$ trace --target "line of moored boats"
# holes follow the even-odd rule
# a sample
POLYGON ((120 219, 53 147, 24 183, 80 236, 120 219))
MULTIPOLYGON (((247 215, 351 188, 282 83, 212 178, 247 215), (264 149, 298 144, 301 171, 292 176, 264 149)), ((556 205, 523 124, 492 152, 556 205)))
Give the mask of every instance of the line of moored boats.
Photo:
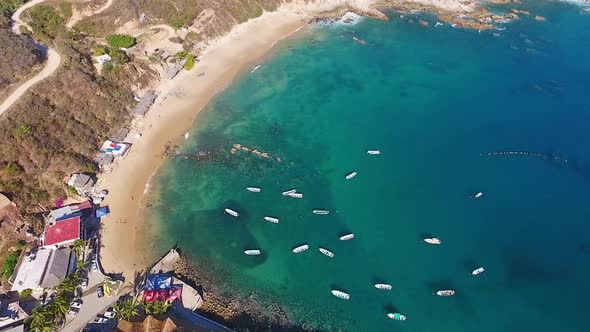
MULTIPOLYGON (((294 188, 282 192, 282 195, 294 198, 303 198, 303 193, 296 192, 298 190, 294 188)), ((336 297, 346 300, 350 300, 351 295, 340 290, 334 289, 330 292, 336 297)), ((446 297, 455 295, 455 291, 450 288, 445 290, 439 290, 434 293, 438 296, 446 297)), ((306 251, 311 247, 306 243, 298 246, 292 249, 293 254, 298 254, 306 251)), ((400 313, 387 313, 387 317, 394 320, 406 321, 407 317, 400 313)), ((433 237, 431 238, 424 238, 423 242, 433 245, 440 245, 443 243, 439 238, 433 237)), ((262 250, 258 249, 246 249, 243 254, 250 256, 257 256, 262 254, 262 250)), ((392 285, 383 283, 378 283, 373 286, 377 289, 388 291, 393 289, 392 285)), ((324 255, 330 258, 334 258, 336 254, 325 248, 319 247, 318 250, 324 255)), ((345 241, 353 239, 355 236, 353 232, 339 236, 339 240, 345 241)), ((268 222, 276 224, 280 222, 279 218, 266 215, 263 219, 268 222)), ((327 215, 331 211, 324 209, 313 209, 312 213, 318 215, 327 215)), ((224 211, 229 215, 234 217, 238 217, 241 215, 236 211, 225 207, 224 211)), ((485 271, 484 267, 480 267, 472 271, 472 275, 479 275, 485 271)), ((259 193, 263 190, 258 187, 246 187, 247 190, 254 193, 259 193)), ((357 176, 357 172, 353 171, 346 175, 344 179, 349 180, 357 176)), ((382 153, 378 150, 368 150, 367 153, 371 155, 378 155, 382 153)), ((484 195, 481 191, 472 196, 479 199, 484 195)))

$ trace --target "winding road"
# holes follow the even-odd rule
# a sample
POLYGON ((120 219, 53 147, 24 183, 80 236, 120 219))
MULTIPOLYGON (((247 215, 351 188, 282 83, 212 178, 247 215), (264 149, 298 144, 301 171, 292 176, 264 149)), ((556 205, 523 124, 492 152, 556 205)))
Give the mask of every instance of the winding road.
MULTIPOLYGON (((57 69, 61 62, 61 57, 55 50, 38 43, 34 43, 38 48, 47 55, 47 60, 45 66, 40 72, 30 79, 22 84, 7 97, 0 105, 0 116, 13 105, 29 88, 53 74, 57 69)), ((24 22, 20 20, 20 16, 25 10, 45 1, 46 0, 32 0, 16 10, 12 16, 13 25, 12 29, 15 34, 20 35, 20 25, 24 26, 31 30, 29 26, 24 22)))

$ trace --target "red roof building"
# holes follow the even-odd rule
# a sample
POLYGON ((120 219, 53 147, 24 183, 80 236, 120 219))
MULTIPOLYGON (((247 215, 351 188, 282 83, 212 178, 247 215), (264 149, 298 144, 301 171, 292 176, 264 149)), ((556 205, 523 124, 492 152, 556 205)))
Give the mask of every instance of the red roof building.
POLYGON ((81 233, 80 221, 80 217, 76 216, 71 218, 62 220, 57 222, 52 225, 47 224, 45 229, 44 246, 49 247, 53 246, 58 247, 66 246, 72 244, 75 240, 80 239, 81 233))

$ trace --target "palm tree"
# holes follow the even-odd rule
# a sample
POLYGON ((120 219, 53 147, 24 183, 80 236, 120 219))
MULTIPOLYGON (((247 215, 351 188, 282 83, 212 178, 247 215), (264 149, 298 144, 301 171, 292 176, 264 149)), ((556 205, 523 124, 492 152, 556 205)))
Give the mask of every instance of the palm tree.
POLYGON ((51 303, 47 305, 49 311, 52 315, 54 319, 55 320, 64 318, 69 309, 69 302, 65 299, 64 294, 58 293, 55 298, 51 303))
POLYGON ((63 295, 70 294, 74 292, 77 286, 77 279, 68 277, 60 282, 57 287, 57 292, 63 296, 63 295))
POLYGON ((171 305, 167 300, 163 301, 162 300, 158 300, 153 303, 153 310, 152 308, 153 314, 165 314, 171 306, 171 305))
POLYGON ((72 246, 71 251, 75 252, 78 258, 81 256, 82 252, 83 249, 87 246, 88 242, 89 241, 78 239, 77 241, 76 239, 72 246))
POLYGON ((41 306, 33 308, 31 315, 27 318, 30 327, 30 331, 35 332, 51 332, 56 330, 57 326, 54 321, 54 318, 45 306, 41 306))
POLYGON ((127 298, 119 301, 114 304, 115 316, 119 319, 129 320, 131 317, 140 315, 137 309, 137 303, 135 299, 131 297, 127 298))

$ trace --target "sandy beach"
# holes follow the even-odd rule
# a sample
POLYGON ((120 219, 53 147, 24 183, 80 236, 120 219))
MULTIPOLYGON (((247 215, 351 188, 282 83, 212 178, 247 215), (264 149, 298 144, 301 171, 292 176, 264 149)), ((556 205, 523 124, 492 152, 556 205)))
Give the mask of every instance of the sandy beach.
POLYGON ((143 208, 146 203, 143 199, 146 184, 163 161, 162 152, 167 144, 184 140, 183 135, 190 129, 197 114, 223 87, 227 85, 244 66, 251 63, 269 51, 275 42, 289 35, 307 24, 308 15, 291 8, 282 8, 276 12, 266 13, 261 16, 233 28, 229 34, 211 43, 200 59, 199 63, 189 72, 184 71, 176 78, 161 85, 159 98, 143 120, 140 128, 130 133, 132 148, 125 158, 116 162, 113 166, 113 170, 103 178, 101 187, 108 189, 109 193, 103 204, 108 205, 111 212, 104 220, 102 236, 101 264, 107 273, 122 273, 126 280, 132 280, 135 272, 144 270, 151 262, 151 258, 140 250, 142 246, 140 232, 142 225, 143 208), (136 132, 142 133, 140 139, 135 136, 136 132))

